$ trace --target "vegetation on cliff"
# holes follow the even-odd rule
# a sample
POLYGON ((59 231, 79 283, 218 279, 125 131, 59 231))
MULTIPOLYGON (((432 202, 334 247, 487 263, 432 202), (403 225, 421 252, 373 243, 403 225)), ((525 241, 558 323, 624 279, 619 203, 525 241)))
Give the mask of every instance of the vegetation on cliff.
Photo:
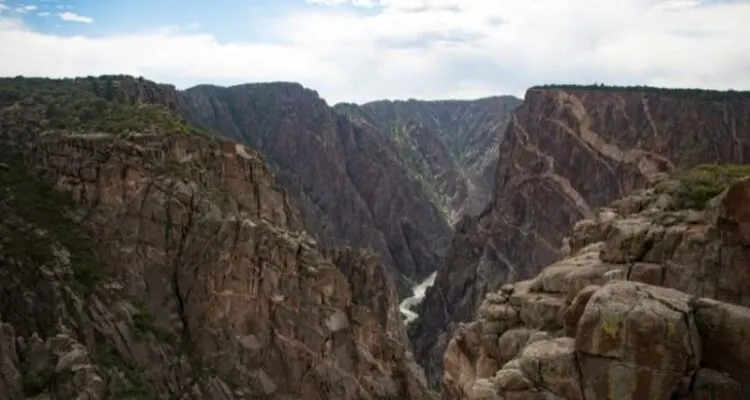
POLYGON ((675 177, 680 182, 673 192, 674 200, 673 207, 679 209, 695 209, 700 210, 704 209, 710 200, 720 194, 729 186, 733 183, 749 176, 750 176, 750 165, 724 164, 710 164, 708 165, 701 165, 692 169, 675 173, 675 177))
POLYGON ((29 257, 32 261, 41 265, 51 263, 56 259, 54 244, 59 243, 70 252, 70 259, 75 281, 73 285, 87 292, 93 291, 95 285, 102 277, 103 269, 94 252, 92 243, 79 226, 66 215, 71 206, 69 198, 29 174, 13 156, 0 150, 4 163, 0 171, 0 206, 7 209, 30 225, 16 224, 8 224, 0 225, 3 239, 0 243, 0 251, 7 257, 29 257))
POLYGON ((729 90, 725 91, 690 88, 664 88, 641 85, 627 86, 622 86, 599 84, 582 85, 570 84, 547 84, 530 87, 530 90, 541 89, 556 89, 565 90, 588 91, 621 92, 637 92, 651 94, 659 94, 696 100, 722 101, 742 99, 750 99, 750 91, 741 91, 729 90))
POLYGON ((2 114, 0 121, 0 129, 11 129, 15 128, 45 130, 91 131, 113 133, 136 132, 189 132, 195 129, 189 126, 162 104, 149 104, 137 102, 127 103, 117 95, 123 76, 103 76, 98 78, 57 79, 39 78, 0 78, 0 107, 2 114))

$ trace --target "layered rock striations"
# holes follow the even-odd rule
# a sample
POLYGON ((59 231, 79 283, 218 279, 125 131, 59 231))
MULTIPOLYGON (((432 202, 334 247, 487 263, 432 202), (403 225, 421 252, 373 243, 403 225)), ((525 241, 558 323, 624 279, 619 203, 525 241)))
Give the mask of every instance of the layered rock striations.
POLYGON ((439 101, 378 101, 361 105, 345 104, 336 105, 336 110, 346 115, 355 123, 371 126, 390 137, 413 176, 421 182, 452 225, 463 215, 476 216, 489 203, 498 157, 498 146, 502 139, 513 109, 520 105, 521 100, 511 96, 498 96, 466 101, 451 100, 439 101))
POLYGON ((718 179, 750 173, 747 165, 722 171, 713 168, 697 171, 715 180, 680 181, 666 180, 602 208, 591 218, 578 222, 563 248, 564 259, 544 268, 535 278, 507 285, 487 295, 474 322, 460 325, 446 349, 443 399, 742 399, 750 397, 750 301, 748 261, 750 242, 750 177, 733 184, 703 210, 683 208, 701 206, 718 179))
POLYGON ((492 202, 478 218, 465 218, 457 224, 451 248, 433 286, 428 292, 419 312, 421 316, 410 332, 417 357, 423 364, 432 384, 437 385, 441 378, 441 361, 445 347, 457 322, 472 320, 485 295, 504 283, 531 278, 544 266, 558 260, 563 238, 576 221, 593 216, 597 208, 649 183, 656 174, 713 162, 750 163, 750 97, 744 92, 687 91, 644 88, 619 88, 541 87, 529 89, 522 106, 516 110, 501 145, 492 202))
POLYGON ((391 277, 375 255, 347 249, 324 251, 302 228, 301 218, 283 189, 277 186, 263 157, 248 147, 195 132, 154 99, 118 103, 119 94, 108 100, 68 81, 15 79, 0 81, 0 362, 0 399, 33 399, 429 399, 423 373, 412 359, 398 311, 398 301, 391 277))
POLYGON ((421 183, 413 177, 391 139, 371 126, 353 123, 329 107, 316 93, 297 84, 280 83, 252 84, 229 87, 199 86, 180 93, 182 111, 188 121, 254 148, 266 156, 283 186, 288 189, 296 203, 300 205, 305 226, 323 242, 334 246, 347 245, 374 250, 392 270, 396 277, 400 293, 405 296, 413 280, 427 277, 441 261, 450 239, 450 226, 421 183))

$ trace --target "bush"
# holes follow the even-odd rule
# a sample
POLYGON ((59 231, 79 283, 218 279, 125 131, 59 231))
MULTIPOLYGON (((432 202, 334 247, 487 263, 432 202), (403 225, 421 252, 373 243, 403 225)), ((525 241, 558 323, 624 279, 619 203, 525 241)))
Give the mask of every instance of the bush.
MULTIPOLYGON (((132 96, 118 92, 122 82, 130 82, 133 78, 125 76, 103 76, 98 78, 66 79, 20 78, 0 78, 0 111, 4 111, 0 117, 0 128, 23 130, 27 131, 33 127, 63 130, 115 133, 136 132, 190 132, 191 128, 165 105, 142 103, 132 96), (17 103, 21 108, 13 108, 17 103)), ((158 84, 148 83, 156 88, 158 84)))
POLYGON ((104 266, 95 254, 93 243, 80 226, 66 215, 71 206, 70 200, 64 195, 28 173, 19 161, 11 159, 9 154, 0 152, 0 157, 8 163, 8 168, 0 171, 0 201, 8 206, 25 221, 46 231, 43 236, 31 229, 13 229, 3 232, 12 236, 6 238, 3 249, 8 256, 27 257, 38 263, 46 263, 53 262, 55 258, 52 247, 54 242, 58 242, 70 252, 70 259, 76 286, 86 293, 91 293, 96 285, 104 275, 104 266))
POLYGON ((681 209, 695 209, 702 210, 711 199, 720 194, 731 184, 745 177, 750 177, 750 165, 740 165, 728 164, 720 165, 714 164, 712 165, 702 165, 687 171, 677 173, 676 176, 681 183, 674 194, 675 198, 675 207, 681 209))

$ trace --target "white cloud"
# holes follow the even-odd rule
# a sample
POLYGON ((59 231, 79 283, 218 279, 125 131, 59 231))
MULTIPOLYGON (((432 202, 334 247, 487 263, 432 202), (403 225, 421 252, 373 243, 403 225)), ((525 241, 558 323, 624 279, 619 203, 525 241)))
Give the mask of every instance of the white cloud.
POLYGON ((50 15, 50 12, 39 12, 37 15, 41 17, 46 17, 50 15))
POLYGON ((27 11, 33 11, 38 9, 38 6, 34 5, 27 5, 22 8, 27 11))
POLYGON ((5 11, 3 10, 8 10, 9 8, 9 7, 1 2, 0 3, 0 12, 5 11))
POLYGON ((89 17, 79 15, 75 13, 71 12, 61 12, 63 13, 58 13, 58 15, 62 20, 72 22, 79 22, 89 24, 93 23, 93 19, 89 17))
POLYGON ((269 22, 265 33, 279 40, 262 43, 222 43, 209 34, 188 30, 164 29, 117 36, 90 38, 81 36, 63 37, 39 33, 17 25, 0 29, 0 59, 14 61, 0 64, 0 76, 17 74, 63 76, 109 73, 130 73, 183 86, 207 82, 226 84, 254 81, 283 80, 298 81, 316 90, 330 101, 363 101, 378 98, 423 98, 474 97, 503 93, 521 94, 527 86, 545 83, 587 83, 646 84, 668 86, 750 89, 750 2, 703 0, 455 0, 307 0, 312 5, 269 22), (364 12, 355 11, 358 4, 364 12))

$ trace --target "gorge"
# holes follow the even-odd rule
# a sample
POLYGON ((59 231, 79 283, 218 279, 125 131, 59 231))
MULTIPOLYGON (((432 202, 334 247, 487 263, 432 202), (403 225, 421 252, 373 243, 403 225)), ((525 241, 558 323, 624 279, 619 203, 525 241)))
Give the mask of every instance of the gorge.
POLYGON ((744 92, 567 86, 533 87, 522 100, 502 95, 470 101, 383 101, 329 106, 317 93, 296 83, 274 82, 226 87, 203 85, 183 90, 123 74, 61 80, 26 78, 0 79, 0 177, 2 184, 0 236, 0 399, 116 398, 257 399, 431 399, 442 399, 631 398, 614 387, 625 378, 595 375, 598 367, 617 364, 655 376, 662 370, 674 371, 657 380, 626 379, 645 398, 698 398, 711 387, 730 399, 741 399, 747 384, 745 358, 748 322, 744 288, 747 247, 744 179, 750 159, 750 94, 744 92), (636 316, 672 313, 654 332, 678 332, 663 344, 688 358, 665 365, 642 359, 640 350, 654 336, 639 336, 625 310, 635 298, 645 303, 636 316), (598 311, 613 314, 618 328, 609 349, 591 341, 612 329, 598 311), (720 168, 696 168, 703 164, 727 164, 720 168), (713 353, 696 353, 697 342, 713 353))

